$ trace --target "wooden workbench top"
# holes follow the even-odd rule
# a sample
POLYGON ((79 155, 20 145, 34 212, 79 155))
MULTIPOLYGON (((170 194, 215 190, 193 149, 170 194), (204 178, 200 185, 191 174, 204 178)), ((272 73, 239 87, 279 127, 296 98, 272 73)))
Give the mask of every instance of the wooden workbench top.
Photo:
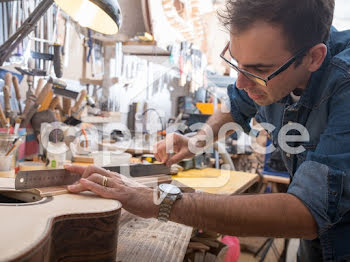
POLYGON ((189 187, 193 188, 197 191, 215 194, 237 194, 243 192, 259 180, 259 176, 257 174, 219 169, 209 168, 204 169, 193 169, 181 172, 176 175, 172 176, 173 180, 177 181, 189 187))

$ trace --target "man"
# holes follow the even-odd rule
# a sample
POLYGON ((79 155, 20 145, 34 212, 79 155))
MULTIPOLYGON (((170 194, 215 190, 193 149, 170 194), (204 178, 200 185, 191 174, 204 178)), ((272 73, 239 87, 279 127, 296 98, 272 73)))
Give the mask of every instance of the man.
MULTIPOLYGON (((227 123, 234 122, 242 126, 245 131, 249 131, 249 121, 253 116, 260 122, 266 122, 276 126, 270 133, 273 145, 278 146, 280 129, 286 125, 296 123, 303 125, 310 135, 308 142, 287 144, 293 148, 302 145, 304 152, 296 154, 284 151, 282 156, 292 180, 287 193, 243 196, 221 196, 205 194, 183 194, 182 198, 173 201, 169 219, 176 222, 223 233, 241 236, 266 236, 302 239, 298 254, 298 261, 337 261, 350 260, 350 203, 349 199, 350 183, 349 179, 350 161, 350 32, 338 32, 331 28, 335 0, 228 0, 226 11, 221 16, 224 25, 228 27, 230 34, 230 41, 223 51, 222 57, 231 54, 232 60, 227 62, 239 73, 236 83, 228 88, 231 105, 231 113, 216 112, 207 122, 210 128, 204 128, 197 133, 197 138, 212 133, 217 139, 221 127, 227 123)), ((165 211, 152 201, 153 190, 146 188, 134 188, 122 176, 94 167, 85 169, 77 167, 67 167, 69 170, 82 173, 84 178, 78 185, 70 187, 71 192, 90 190, 102 196, 120 200, 126 209, 143 217, 159 217, 165 211), (108 178, 107 188, 99 185, 108 178)), ((168 140, 156 144, 156 158, 169 165, 194 155, 189 148, 199 145, 206 146, 202 139, 192 140, 177 134, 172 134, 168 140), (168 153, 169 141, 173 141, 174 156, 168 153)))

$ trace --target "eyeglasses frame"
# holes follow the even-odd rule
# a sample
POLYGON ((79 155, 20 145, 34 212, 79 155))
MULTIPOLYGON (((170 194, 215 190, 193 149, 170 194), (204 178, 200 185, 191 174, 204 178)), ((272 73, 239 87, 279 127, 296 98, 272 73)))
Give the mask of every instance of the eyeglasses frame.
POLYGON ((310 47, 307 47, 300 50, 284 64, 266 78, 261 77, 247 71, 238 67, 232 63, 227 59, 224 56, 227 51, 228 50, 232 59, 234 59, 229 48, 230 44, 230 42, 229 41, 223 50, 220 55, 220 57, 239 73, 241 73, 254 82, 261 85, 262 84, 254 79, 255 78, 256 78, 264 82, 264 86, 268 87, 267 86, 267 82, 269 81, 290 67, 299 57, 303 56, 306 51, 310 49, 310 47))

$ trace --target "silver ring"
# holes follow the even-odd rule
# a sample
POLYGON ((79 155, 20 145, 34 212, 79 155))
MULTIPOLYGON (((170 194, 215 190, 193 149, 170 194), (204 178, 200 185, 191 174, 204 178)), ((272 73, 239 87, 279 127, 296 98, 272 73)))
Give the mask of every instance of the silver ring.
POLYGON ((106 176, 102 176, 103 178, 102 186, 103 185, 105 187, 107 187, 108 178, 106 176))

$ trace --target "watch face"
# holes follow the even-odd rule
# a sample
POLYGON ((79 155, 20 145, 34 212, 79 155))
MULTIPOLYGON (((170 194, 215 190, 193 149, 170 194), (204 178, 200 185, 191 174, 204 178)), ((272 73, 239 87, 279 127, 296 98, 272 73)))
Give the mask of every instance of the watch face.
POLYGON ((160 185, 159 186, 160 190, 166 193, 170 194, 174 194, 174 195, 182 193, 181 192, 181 190, 177 187, 173 185, 169 184, 162 184, 160 185))

